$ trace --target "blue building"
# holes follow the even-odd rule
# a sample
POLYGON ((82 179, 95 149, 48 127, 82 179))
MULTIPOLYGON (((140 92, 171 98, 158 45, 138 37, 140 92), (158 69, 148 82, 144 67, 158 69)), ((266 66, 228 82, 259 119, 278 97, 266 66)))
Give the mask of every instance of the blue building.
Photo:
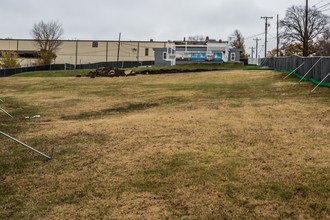
POLYGON ((241 50, 232 48, 230 48, 228 42, 217 42, 213 40, 204 42, 196 41, 181 41, 169 42, 166 44, 166 48, 154 48, 155 65, 158 66, 174 65, 178 64, 197 63, 206 63, 204 62, 212 63, 235 62, 240 62, 240 54, 241 50))

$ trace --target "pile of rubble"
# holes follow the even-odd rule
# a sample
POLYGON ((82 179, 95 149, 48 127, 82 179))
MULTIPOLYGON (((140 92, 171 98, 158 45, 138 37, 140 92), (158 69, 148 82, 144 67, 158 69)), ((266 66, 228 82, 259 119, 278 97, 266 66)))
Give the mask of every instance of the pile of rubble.
POLYGON ((136 73, 130 70, 124 70, 116 69, 104 68, 100 68, 94 71, 90 71, 86 76, 93 78, 98 77, 117 77, 130 76, 134 76, 135 74, 136 73))
MULTIPOLYGON (((93 78, 98 77, 117 77, 130 76, 134 76, 138 74, 140 75, 155 74, 164 74, 179 73, 194 72, 198 72, 207 71, 218 70, 216 69, 209 68, 205 69, 201 68, 202 69, 189 69, 173 68, 153 69, 154 68, 148 69, 135 69, 135 71, 131 70, 114 69, 102 67, 94 71, 91 71, 85 76, 93 78)), ((76 76, 81 78, 81 75, 76 76)))

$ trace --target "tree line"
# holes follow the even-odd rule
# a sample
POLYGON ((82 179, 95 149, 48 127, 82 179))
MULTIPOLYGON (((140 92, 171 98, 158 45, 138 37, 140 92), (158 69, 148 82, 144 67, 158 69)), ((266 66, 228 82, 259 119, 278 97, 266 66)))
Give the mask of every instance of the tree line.
MULTIPOLYGON (((275 48, 269 51, 267 55, 270 56, 277 56, 278 53, 281 56, 289 56, 293 55, 308 56, 312 55, 321 56, 330 56, 330 35, 329 16, 325 14, 319 9, 314 7, 308 8, 307 29, 305 28, 306 20, 306 10, 304 6, 291 6, 286 11, 284 19, 280 20, 280 28, 281 30, 279 35, 280 43, 279 49, 275 48), (305 39, 306 35, 308 44, 305 46, 305 39), (306 53, 304 53, 304 48, 307 48, 306 53)), ((231 46, 241 49, 242 53, 241 57, 247 57, 245 50, 244 38, 239 30, 235 30, 232 36, 231 46)))
MULTIPOLYGON (((294 55, 307 56, 311 55, 322 56, 330 56, 330 35, 329 16, 323 13, 320 9, 313 7, 308 9, 307 29, 305 29, 306 19, 306 10, 304 6, 291 6, 286 11, 284 19, 280 20, 280 34, 279 32, 280 45, 279 49, 275 48, 267 52, 267 56, 277 56, 278 53, 281 56, 289 56, 294 55), (305 30, 307 30, 307 35, 308 49, 306 54, 304 54, 305 43, 305 30)), ((229 44, 234 48, 241 49, 241 58, 248 58, 245 47, 245 39, 242 33, 237 29, 229 36, 229 44)), ((195 35, 197 36, 187 38, 189 40, 204 40, 203 35, 195 35)))

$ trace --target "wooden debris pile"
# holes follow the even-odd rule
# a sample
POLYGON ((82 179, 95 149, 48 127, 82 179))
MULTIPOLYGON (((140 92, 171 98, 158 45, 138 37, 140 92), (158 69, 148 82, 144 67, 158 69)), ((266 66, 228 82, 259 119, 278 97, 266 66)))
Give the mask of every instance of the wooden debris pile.
POLYGON ((128 71, 117 69, 104 68, 100 68, 94 71, 91 71, 85 76, 93 78, 98 77, 117 77, 130 76, 134 76, 135 74, 134 72, 130 70, 128 71))

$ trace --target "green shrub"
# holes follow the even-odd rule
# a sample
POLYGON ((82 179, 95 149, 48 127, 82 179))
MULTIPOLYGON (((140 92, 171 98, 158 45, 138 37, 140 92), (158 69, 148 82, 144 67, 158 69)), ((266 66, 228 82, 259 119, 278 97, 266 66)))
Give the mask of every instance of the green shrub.
POLYGON ((2 51, 1 53, 0 62, 0 66, 3 68, 12 68, 19 67, 20 65, 18 59, 18 54, 12 51, 2 51))
POLYGON ((37 54, 39 55, 38 64, 41 65, 47 65, 51 64, 56 57, 56 55, 52 52, 48 50, 42 50, 37 54))

